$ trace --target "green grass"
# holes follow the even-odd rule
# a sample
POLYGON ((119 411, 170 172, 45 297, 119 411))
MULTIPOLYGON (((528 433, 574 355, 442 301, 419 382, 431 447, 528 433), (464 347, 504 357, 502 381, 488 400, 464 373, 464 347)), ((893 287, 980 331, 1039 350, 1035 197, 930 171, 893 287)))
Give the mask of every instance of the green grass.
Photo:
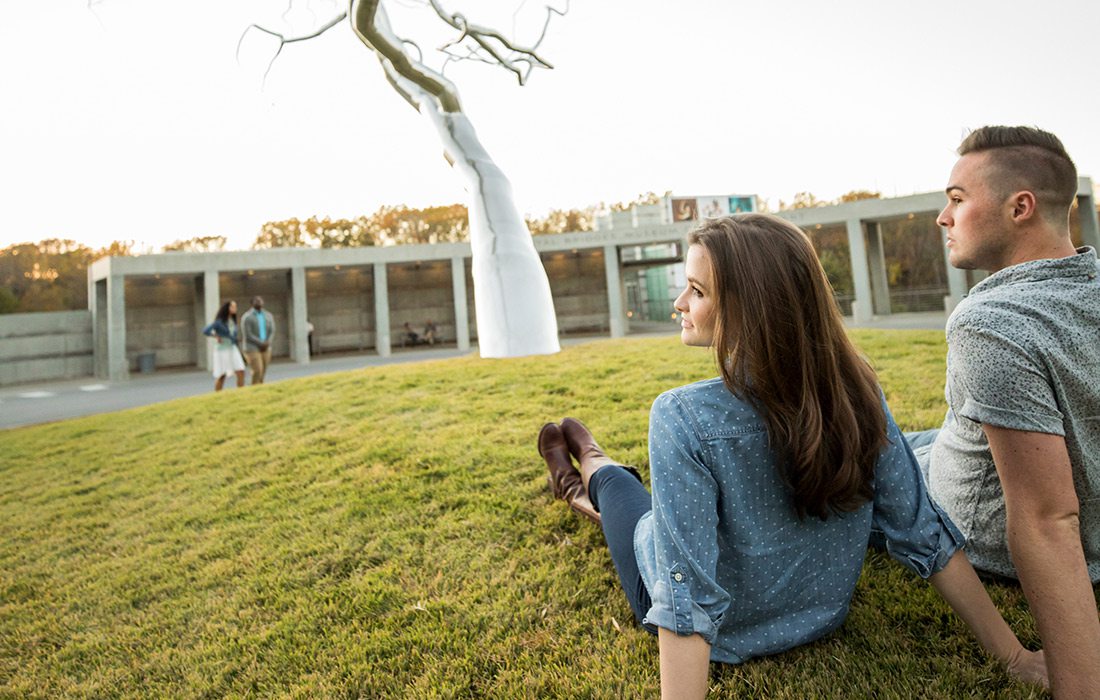
MULTIPOLYGON (((594 697, 653 697, 658 691, 657 643, 635 627, 598 531, 549 496, 534 439, 541 423, 572 414, 588 422, 610 453, 647 471, 646 430, 649 404, 662 390, 715 374, 709 354, 668 339, 595 342, 569 348, 556 356, 495 361, 472 358, 370 369, 291 381, 0 433, 0 697, 594 697)), ((818 643, 738 667, 712 666, 714 697, 978 697, 1029 698, 1042 694, 1013 682, 987 658, 931 588, 882 555, 871 553, 844 628, 818 643)), ((852 333, 878 370, 896 418, 905 430, 935 426, 943 419, 943 333, 881 331, 852 333)), ((1038 640, 1019 589, 993 586, 990 592, 1026 645, 1038 640)))

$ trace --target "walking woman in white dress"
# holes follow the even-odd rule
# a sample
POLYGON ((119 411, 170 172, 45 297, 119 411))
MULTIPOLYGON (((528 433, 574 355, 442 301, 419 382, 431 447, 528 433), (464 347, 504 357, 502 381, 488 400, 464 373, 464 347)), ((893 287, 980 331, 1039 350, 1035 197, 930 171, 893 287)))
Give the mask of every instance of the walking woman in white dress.
POLYGON ((203 329, 203 335, 215 338, 217 342, 212 359, 212 373, 215 380, 215 391, 222 391, 226 375, 232 373, 236 375, 237 387, 243 387, 245 366, 239 347, 237 316, 237 306, 235 300, 229 300, 221 306, 213 322, 203 329))

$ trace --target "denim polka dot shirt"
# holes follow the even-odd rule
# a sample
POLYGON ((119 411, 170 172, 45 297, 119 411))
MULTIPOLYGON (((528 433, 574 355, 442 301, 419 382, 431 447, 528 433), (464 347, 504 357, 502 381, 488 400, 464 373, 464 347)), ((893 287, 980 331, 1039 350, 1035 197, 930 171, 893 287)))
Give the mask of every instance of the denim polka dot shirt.
POLYGON ((783 651, 821 637, 841 625, 846 616, 873 528, 882 532, 890 555, 923 578, 941 569, 965 539, 929 497, 916 462, 892 417, 887 410, 889 443, 876 464, 873 499, 855 511, 821 520, 813 516, 799 520, 777 469, 777 457, 769 447, 765 423, 755 408, 730 393, 719 377, 671 390, 659 396, 651 410, 649 440, 653 509, 639 521, 633 541, 639 568, 653 602, 644 622, 685 635, 698 633, 711 644, 711 660, 732 663, 783 651))

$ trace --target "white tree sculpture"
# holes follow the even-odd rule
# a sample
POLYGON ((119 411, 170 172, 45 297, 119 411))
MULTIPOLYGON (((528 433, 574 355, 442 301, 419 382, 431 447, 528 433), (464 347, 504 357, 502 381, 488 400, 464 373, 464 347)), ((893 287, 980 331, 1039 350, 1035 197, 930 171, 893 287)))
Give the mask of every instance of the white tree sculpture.
MULTIPOLYGON (((470 196, 469 216, 478 340, 481 356, 497 358, 559 352, 557 324, 548 279, 516 203, 510 182, 482 145, 460 102, 457 89, 443 74, 426 66, 415 43, 398 37, 392 29, 382 0, 349 0, 349 8, 310 34, 290 38, 255 24, 254 28, 281 40, 272 62, 285 44, 315 38, 347 18, 359 39, 377 55, 388 81, 400 95, 431 122, 443 143, 447 160, 464 176, 470 196)), ((428 0, 435 13, 458 33, 458 37, 441 48, 449 61, 468 59, 494 63, 515 74, 522 86, 533 69, 553 67, 536 54, 552 15, 565 13, 549 7, 539 40, 530 48, 516 45, 496 31, 469 22, 463 14, 446 12, 438 0, 428 0)))

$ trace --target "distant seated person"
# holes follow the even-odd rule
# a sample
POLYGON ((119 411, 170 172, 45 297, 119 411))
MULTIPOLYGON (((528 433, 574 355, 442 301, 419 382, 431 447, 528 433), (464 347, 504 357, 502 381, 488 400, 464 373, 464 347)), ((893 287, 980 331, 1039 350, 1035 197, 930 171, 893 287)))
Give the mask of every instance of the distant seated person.
POLYGON ((420 336, 413 330, 407 321, 403 325, 404 334, 403 339, 403 345, 417 345, 420 341, 420 336))
POLYGON ((432 320, 428 320, 425 326, 423 334, 423 341, 433 346, 436 339, 437 330, 436 326, 432 320))

